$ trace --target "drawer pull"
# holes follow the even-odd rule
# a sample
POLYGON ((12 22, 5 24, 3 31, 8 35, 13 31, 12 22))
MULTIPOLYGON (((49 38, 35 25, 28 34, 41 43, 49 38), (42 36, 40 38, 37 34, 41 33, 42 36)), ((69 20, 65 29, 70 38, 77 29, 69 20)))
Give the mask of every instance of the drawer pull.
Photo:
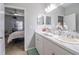
POLYGON ((52 55, 55 55, 55 53, 52 53, 52 55))
POLYGON ((36 39, 39 41, 41 39, 36 39))
POLYGON ((0 37, 0 39, 3 39, 3 37, 0 37))

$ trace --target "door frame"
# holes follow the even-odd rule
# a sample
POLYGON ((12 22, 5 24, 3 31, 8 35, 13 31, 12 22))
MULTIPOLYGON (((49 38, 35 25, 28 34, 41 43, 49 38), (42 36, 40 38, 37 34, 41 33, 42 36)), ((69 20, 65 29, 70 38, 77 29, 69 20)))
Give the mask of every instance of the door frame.
MULTIPOLYGON (((4 3, 4 8, 7 7, 11 8, 20 9, 24 11, 24 51, 27 51, 26 46, 26 37, 25 30, 26 30, 25 27, 26 29, 25 24, 25 17, 26 19, 25 14, 26 8, 19 7, 15 6, 5 5, 4 3)), ((5 26, 4 25, 4 27, 5 27, 5 26)), ((4 33, 4 35, 5 35, 5 34, 4 33)))

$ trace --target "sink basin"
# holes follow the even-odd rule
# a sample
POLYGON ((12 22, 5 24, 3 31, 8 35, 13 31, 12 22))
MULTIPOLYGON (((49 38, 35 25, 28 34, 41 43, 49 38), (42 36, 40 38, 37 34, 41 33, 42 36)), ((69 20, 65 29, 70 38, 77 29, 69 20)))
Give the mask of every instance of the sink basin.
POLYGON ((75 38, 67 38, 63 37, 65 38, 57 39, 59 40, 66 43, 75 44, 79 44, 79 39, 75 38))
POLYGON ((53 37, 60 41, 66 43, 75 44, 79 44, 79 39, 77 38, 75 38, 65 37, 54 34, 47 32, 43 32, 44 35, 50 37, 51 37, 55 36, 53 37))

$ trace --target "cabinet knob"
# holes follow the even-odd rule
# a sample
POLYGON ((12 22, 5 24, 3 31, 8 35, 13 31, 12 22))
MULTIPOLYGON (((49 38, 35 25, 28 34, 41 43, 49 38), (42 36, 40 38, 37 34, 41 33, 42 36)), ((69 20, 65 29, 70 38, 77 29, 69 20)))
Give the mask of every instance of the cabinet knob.
POLYGON ((3 37, 0 37, 0 39, 3 39, 3 37))
POLYGON ((36 39, 39 40, 41 39, 36 39))
POLYGON ((55 55, 55 53, 52 53, 52 55, 55 55))

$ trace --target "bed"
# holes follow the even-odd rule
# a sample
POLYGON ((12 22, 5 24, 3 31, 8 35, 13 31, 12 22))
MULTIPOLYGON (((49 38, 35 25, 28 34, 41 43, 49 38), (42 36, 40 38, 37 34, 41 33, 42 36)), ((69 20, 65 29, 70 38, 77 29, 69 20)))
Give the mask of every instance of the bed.
POLYGON ((16 31, 12 33, 11 33, 8 38, 7 43, 10 43, 13 39, 20 38, 24 38, 24 31, 16 31))

